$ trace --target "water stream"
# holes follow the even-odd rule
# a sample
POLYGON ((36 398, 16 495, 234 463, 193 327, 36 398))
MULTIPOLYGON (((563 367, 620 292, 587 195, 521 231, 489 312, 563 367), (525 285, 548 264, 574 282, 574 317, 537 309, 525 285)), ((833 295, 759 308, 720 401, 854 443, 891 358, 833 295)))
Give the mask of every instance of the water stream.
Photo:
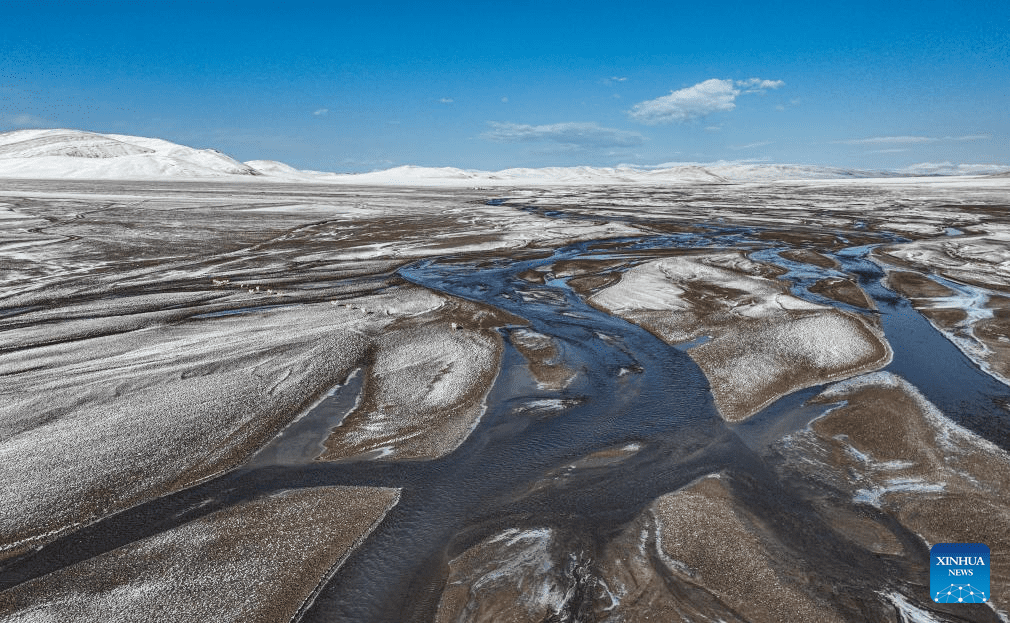
MULTIPOLYGON (((400 484, 405 487, 403 501, 355 554, 310 611, 307 621, 430 620, 440 594, 443 564, 463 548, 506 528, 551 528, 566 537, 572 548, 590 557, 657 496, 676 489, 703 473, 725 469, 749 473, 766 489, 788 498, 763 465, 760 453, 767 444, 808 423, 825 409, 803 405, 822 388, 810 388, 785 397, 744 425, 726 426, 715 412, 705 377, 689 357, 638 327, 587 306, 558 279, 539 287, 516 279, 518 272, 599 251, 582 244, 558 250, 552 258, 481 268, 424 261, 400 271, 406 279, 441 292, 492 304, 529 320, 532 329, 560 341, 567 367, 583 371, 576 383, 554 397, 578 405, 539 419, 517 414, 515 408, 552 392, 533 392, 518 355, 509 347, 503 364, 505 372, 488 398, 488 413, 472 437, 453 455, 431 463, 400 484), (642 448, 627 460, 566 478, 562 485, 542 487, 545 475, 589 453, 632 443, 642 448), (551 295, 523 296, 524 291, 545 289, 551 295)), ((827 276, 854 275, 879 306, 883 327, 897 354, 888 369, 924 386, 925 393, 960 423, 1005 446, 991 422, 1005 417, 992 400, 1008 389, 982 372, 902 300, 881 286, 882 270, 866 258, 871 246, 843 250, 835 255, 843 272, 804 265, 801 280, 795 263, 781 261, 793 277, 793 293, 816 302, 847 306, 807 292, 808 284, 827 276)), ((620 253, 675 245, 701 246, 696 234, 621 241, 620 253)), ((864 581, 882 586, 887 581, 881 569, 864 560, 864 581)), ((746 231, 709 238, 709 243, 749 243, 746 231)), ((761 250, 760 260, 774 262, 778 256, 761 250)))
MULTIPOLYGON (((1007 449, 1010 445, 1001 399, 1010 401, 1008 388, 983 372, 902 299, 881 285, 882 269, 866 257, 871 247, 855 247, 832 254, 842 267, 827 270, 782 259, 768 243, 756 240, 748 229, 736 228, 704 234, 678 234, 607 241, 609 251, 591 241, 558 249, 551 258, 473 265, 423 260, 400 270, 407 280, 439 292, 490 304, 528 320, 531 329, 555 339, 565 365, 579 374, 569 386, 559 391, 537 389, 522 358, 506 339, 501 371, 487 399, 487 411, 469 438, 449 456, 429 461, 366 461, 327 463, 313 461, 321 442, 355 404, 363 375, 353 376, 256 454, 244 467, 196 487, 138 506, 67 536, 0 569, 0 589, 174 527, 265 492, 316 485, 372 485, 402 488, 401 500, 320 593, 304 621, 431 621, 443 587, 445 562, 469 546, 507 528, 553 528, 570 549, 591 558, 652 501, 708 473, 726 469, 745 474, 754 485, 750 495, 773 495, 788 513, 818 522, 802 498, 777 481, 761 455, 769 444, 810 421, 825 408, 804 405, 820 388, 812 388, 784 397, 745 423, 729 426, 716 413, 706 377, 683 349, 669 346, 642 328, 588 306, 559 279, 540 286, 518 278, 520 273, 564 259, 642 252, 653 248, 714 246, 750 249, 753 258, 786 267, 796 296, 857 312, 877 314, 895 355, 887 369, 908 379, 952 419, 1007 449), (853 308, 810 293, 806 288, 818 278, 853 275, 879 308, 876 312, 853 308), (629 447, 637 449, 621 461, 589 464, 557 476, 560 469, 596 451, 629 447)), ((781 526, 780 538, 801 551, 832 550, 830 529, 815 542, 789 528, 789 517, 769 517, 770 526, 781 526)), ((876 590, 892 581, 881 560, 856 552, 847 560, 861 569, 860 581, 876 590)), ((846 569, 837 570, 838 582, 845 584, 846 569)), ((825 573, 831 576, 831 561, 825 561, 825 573)))

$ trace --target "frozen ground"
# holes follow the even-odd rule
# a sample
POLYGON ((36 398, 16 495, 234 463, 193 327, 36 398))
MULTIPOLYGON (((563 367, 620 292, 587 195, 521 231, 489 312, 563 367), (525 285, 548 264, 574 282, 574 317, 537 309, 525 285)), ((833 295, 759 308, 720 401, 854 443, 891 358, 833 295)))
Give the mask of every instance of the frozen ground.
MULTIPOLYGON (((881 509, 930 544, 941 542, 984 542, 994 551, 1003 551, 1010 547, 1010 490, 1010 453, 954 423, 905 379, 890 373, 874 373, 833 384, 815 398, 815 402, 839 404, 805 430, 784 438, 779 449, 786 458, 783 469, 798 469, 824 486, 849 493, 855 501, 881 509)), ((1005 616, 1010 609, 1010 566, 1004 558, 996 557, 991 568, 991 604, 1005 616)), ((868 547, 882 552, 901 547, 886 523, 878 520, 850 532, 854 540, 862 540, 868 547)), ((846 516, 827 506, 822 513, 837 522, 846 522, 846 516)))
POLYGON ((360 408, 349 414, 326 442, 327 451, 322 458, 332 459, 363 455, 397 458, 438 458, 452 451, 466 438, 481 417, 485 397, 497 372, 502 347, 501 338, 491 327, 508 323, 508 317, 463 301, 453 301, 436 312, 419 315, 386 331, 373 342, 375 354, 360 408))
MULTIPOLYGON (((934 338, 955 343, 970 359, 943 361, 959 379, 976 366, 1002 376, 1010 363, 1006 255, 1008 177, 728 182, 731 173, 695 169, 690 184, 589 171, 536 173, 569 185, 517 184, 497 189, 325 184, 315 175, 119 136, 61 136, 29 132, 0 141, 0 167, 71 160, 99 165, 183 158, 232 181, 50 181, 5 179, 0 185, 0 481, 0 615, 11 621, 153 618, 171 610, 199 620, 288 620, 310 594, 329 604, 385 603, 409 620, 555 619, 646 620, 648 616, 734 621, 809 620, 896 620, 898 611, 941 620, 993 621, 1008 609, 1007 568, 993 566, 994 605, 959 614, 927 601, 922 570, 930 542, 984 541, 996 552, 1008 549, 1007 391, 985 389, 986 410, 958 411, 961 392, 903 379, 893 366, 938 365, 932 352, 908 351, 896 314, 923 312, 934 338), (320 418, 317 454, 296 465, 247 467, 246 460, 292 422, 327 405, 326 395, 360 368, 360 395, 345 397, 349 410, 320 418), (616 430, 633 421, 639 430, 581 446, 586 426, 616 430), (426 263, 473 278, 454 294, 426 263), (887 267, 889 293, 867 277, 871 260, 887 267), (98 538, 95 554, 72 556, 78 534, 98 538), (365 592, 340 593, 351 576, 372 578, 365 592), (246 167, 291 178, 283 185, 240 170, 246 167), (665 419, 635 420, 645 408, 673 415, 665 419), (659 405, 634 402, 655 389, 659 405), (396 563, 405 575, 383 575, 396 563)), ((297 615, 304 621, 332 620, 314 605, 297 615)))
POLYGON ((12 622, 135 621, 166 622, 233 621, 237 623, 285 621, 295 617, 311 595, 316 582, 337 570, 351 549, 366 536, 398 498, 397 490, 369 488, 317 487, 274 494, 213 513, 179 527, 69 567, 0 595, 0 611, 17 612, 0 620, 12 622), (123 569, 130 569, 128 581, 123 582, 123 569))
POLYGON ((719 412, 730 422, 745 419, 778 398, 802 388, 884 365, 891 355, 880 331, 856 314, 842 312, 829 306, 812 303, 791 295, 781 282, 761 276, 761 268, 737 253, 724 253, 674 257, 645 263, 626 271, 619 282, 594 294, 591 303, 644 326, 672 345, 691 341, 703 335, 711 339, 688 350, 708 376, 719 412))
POLYGON ((975 225, 946 238, 919 240, 911 244, 882 248, 878 256, 893 268, 890 279, 892 286, 903 294, 963 351, 981 363, 986 369, 1006 382, 1010 379, 1010 257, 1010 223, 1003 220, 997 222, 975 225), (905 273, 903 268, 910 268, 915 272, 905 273))

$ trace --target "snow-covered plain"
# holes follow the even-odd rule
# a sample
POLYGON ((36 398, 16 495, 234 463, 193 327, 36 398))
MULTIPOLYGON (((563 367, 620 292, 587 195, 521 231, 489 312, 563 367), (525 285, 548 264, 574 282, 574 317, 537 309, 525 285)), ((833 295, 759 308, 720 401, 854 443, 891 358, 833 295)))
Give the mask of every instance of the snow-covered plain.
POLYGON ((313 487, 269 495, 216 512, 175 528, 60 570, 46 578, 28 582, 0 596, 0 606, 21 610, 15 615, 0 618, 0 622, 69 623, 77 621, 164 622, 216 621, 242 623, 268 623, 294 619, 319 579, 335 571, 351 551, 374 528, 399 497, 398 490, 363 487, 313 487), (128 584, 120 579, 124 569, 132 570, 128 584))
MULTIPOLYGON (((549 256, 552 250, 577 241, 593 241, 583 268, 557 261, 556 274, 583 280, 577 291, 617 315, 659 314, 671 342, 711 336, 689 350, 711 377, 721 407, 737 402, 740 415, 793 388, 859 373, 861 357, 881 344, 873 320, 793 297, 772 266, 750 260, 740 248, 756 243, 824 253, 879 242, 881 232, 895 232, 914 240, 886 250, 904 270, 944 273, 951 258, 979 263, 991 291, 985 303, 999 321, 1000 224, 1005 222, 1009 178, 890 178, 712 183, 704 171, 692 182, 529 185, 490 192, 468 178, 443 186, 319 184, 315 177, 266 186, 267 175, 215 173, 201 181, 156 174, 146 181, 3 180, 0 190, 0 442, 0 565, 114 513, 234 469, 357 368, 365 379, 357 411, 334 429, 319 432, 334 458, 450 460, 464 442, 487 443, 527 426, 558 426, 592 398, 587 389, 593 374, 636 375, 633 366, 585 372, 564 367, 565 347, 504 314, 408 283, 396 269, 423 258, 474 269, 549 256), (488 388, 498 371, 501 336, 511 334, 532 366, 559 366, 530 399, 499 406, 500 427, 481 430, 488 388), (632 248, 626 238, 676 233, 707 240, 720 227, 752 233, 752 243, 728 233, 717 249, 632 248), (785 378, 782 392, 752 392, 787 367, 817 369, 810 381, 785 378)), ((597 619, 633 619, 642 612, 714 620, 748 608, 756 621, 774 607, 805 620, 830 620, 845 603, 827 603, 832 578, 818 586, 817 553, 796 545, 794 535, 830 536, 863 561, 886 557, 901 569, 914 567, 921 540, 969 538, 956 524, 916 522, 953 503, 963 524, 983 530, 984 517, 1005 518, 1006 457, 946 426, 897 380, 873 377, 829 390, 821 400, 847 399, 851 408, 813 423, 811 437, 774 447, 784 463, 738 446, 719 477, 649 493, 640 514, 606 529, 613 542, 587 556, 567 539, 565 520, 537 508, 520 520, 505 513, 458 542, 446 560, 448 615, 491 594, 485 612, 565 615, 594 595, 597 619), (777 600, 751 605, 740 596, 747 585, 777 583, 777 600), (865 430, 868 421, 875 432, 897 430, 918 445, 893 448, 865 430), (830 484, 813 494, 802 484, 812 473, 830 484), (782 493, 812 516, 774 506, 782 493), (719 526, 718 538, 697 532, 698 525, 719 526), (727 582, 727 569, 741 571, 742 584, 727 582), (533 593, 514 593, 516 577, 533 593), (789 569, 814 569, 804 576, 789 576, 789 569), (898 524, 866 517, 881 512, 898 524), (776 563, 782 550, 796 558, 776 563)), ((75 601, 79 607, 112 608, 190 584, 170 574, 137 576, 135 553, 152 554, 221 578, 197 546, 213 529, 198 522, 127 545, 121 551, 31 580, 32 592, 53 595, 53 608, 72 603, 81 592, 68 577, 109 573, 109 592, 75 601)), ((127 162, 166 153, 170 147, 112 136, 59 142, 42 133, 3 143, 12 162, 127 162)), ((557 486, 577 486, 578 474, 630 465, 647 471, 651 441, 628 439, 618 459, 588 451, 543 469, 575 474, 557 486)), ((879 589, 884 613, 900 598, 925 609, 902 579, 858 593, 871 603, 879 589)), ((516 290, 525 301, 550 304, 546 269, 516 290)), ((217 618, 239 611, 245 596, 230 592, 217 618)), ((237 525, 250 526, 259 509, 236 505, 237 525)), ((304 596, 320 580, 312 572, 292 581, 304 596)), ((0 616, 20 617, 19 606, 0 593, 0 616)), ((326 508, 292 496, 292 508, 326 508)), ((996 341, 1005 329, 998 322, 986 327, 996 341)), ((265 583, 287 576, 275 564, 265 583)), ((250 605, 249 620, 269 611, 250 605)), ((215 167, 235 166, 205 154, 215 167)), ((618 338, 586 332, 585 340, 618 338)))
POLYGON ((377 366, 367 372, 379 403, 369 403, 331 437, 330 458, 376 450, 395 456, 434 458, 448 452, 466 438, 481 413, 483 396, 496 373, 501 339, 493 330, 496 315, 446 304, 447 298, 397 281, 389 272, 410 259, 479 250, 515 253, 536 245, 566 244, 575 240, 642 233, 625 225, 557 221, 514 209, 476 204, 473 192, 459 197, 394 190, 362 197, 360 191, 338 189, 330 194, 289 186, 268 195, 229 184, 216 186, 84 183, 9 182, 2 194, 0 321, 0 384, 6 399, 0 407, 0 469, 9 484, 0 494, 0 552, 9 556, 37 547, 83 524, 232 468, 374 352, 377 366))
POLYGON ((672 344, 685 343, 707 334, 712 340, 688 350, 708 376, 719 412, 729 421, 743 420, 778 398, 795 390, 884 365, 891 355, 880 331, 857 315, 843 312, 828 306, 811 303, 791 295, 780 281, 756 275, 762 268, 738 254, 719 253, 691 256, 679 256, 645 263, 628 270, 617 283, 591 296, 590 303, 644 326, 672 344))
POLYGON ((704 163, 673 163, 651 166, 515 168, 495 172, 451 167, 398 166, 387 170, 355 174, 344 174, 298 169, 274 160, 254 160, 242 163, 214 149, 195 149, 160 139, 62 129, 14 131, 0 134, 0 178, 57 179, 213 179, 223 181, 248 181, 249 175, 262 182, 428 186, 473 186, 642 184, 755 182, 780 180, 831 179, 857 179, 941 175, 980 175, 1005 173, 1008 167, 982 165, 962 166, 926 163, 900 171, 859 170, 825 166, 726 162, 704 163))

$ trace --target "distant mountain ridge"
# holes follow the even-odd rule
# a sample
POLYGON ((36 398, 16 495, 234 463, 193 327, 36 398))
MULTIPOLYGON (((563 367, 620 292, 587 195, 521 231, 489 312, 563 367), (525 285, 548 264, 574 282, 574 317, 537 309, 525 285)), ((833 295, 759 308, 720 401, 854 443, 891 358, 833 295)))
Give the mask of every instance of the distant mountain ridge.
POLYGON ((228 176, 262 176, 259 171, 216 150, 191 148, 159 139, 110 134, 101 134, 76 130, 53 129, 49 130, 22 130, 0 134, 0 177, 56 179, 139 179, 218 178, 228 176))
POLYGON ((985 175, 1002 177, 1010 175, 1010 167, 922 163, 899 171, 875 171, 806 165, 725 162, 707 163, 670 163, 653 167, 622 165, 615 167, 570 167, 514 168, 494 172, 446 167, 401 166, 369 173, 347 174, 300 170, 281 162, 266 160, 240 162, 214 149, 197 149, 160 139, 62 129, 20 130, 0 134, 0 178, 157 180, 161 179, 222 180, 254 180, 264 182, 287 182, 377 185, 440 185, 451 186, 635 184, 705 183, 710 184, 796 180, 860 179, 930 175, 985 175))

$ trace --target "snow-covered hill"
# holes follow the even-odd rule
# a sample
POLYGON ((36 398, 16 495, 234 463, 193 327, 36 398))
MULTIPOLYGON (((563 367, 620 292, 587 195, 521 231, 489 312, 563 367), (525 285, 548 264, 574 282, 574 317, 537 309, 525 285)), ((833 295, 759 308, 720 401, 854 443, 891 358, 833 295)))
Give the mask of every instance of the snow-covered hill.
POLYGON ((391 184, 438 184, 465 183, 480 185, 621 184, 706 183, 725 183, 798 179, 830 179, 882 177, 895 175, 877 171, 864 171, 796 165, 765 165, 725 163, 707 164, 686 163, 666 165, 660 168, 639 168, 630 166, 608 167, 571 167, 515 168, 493 172, 446 167, 434 168, 403 166, 376 172, 339 176, 342 181, 360 183, 391 184))
POLYGON ((63 179, 151 179, 182 178, 201 179, 240 176, 244 177, 261 175, 259 171, 220 152, 209 149, 200 150, 158 139, 110 134, 100 134, 75 130, 54 129, 50 130, 22 130, 0 134, 0 177, 16 178, 63 179))
POLYGON ((672 163, 658 167, 643 168, 626 165, 615 167, 587 167, 512 168, 494 172, 453 168, 432 168, 405 166, 370 173, 340 176, 341 180, 380 184, 438 184, 465 183, 484 185, 662 184, 683 183, 731 183, 761 181, 819 179, 841 179, 895 177, 897 173, 799 165, 716 163, 672 163))
POLYGON ((924 164, 894 172, 873 171, 804 165, 726 162, 708 163, 671 163, 655 166, 513 168, 494 172, 446 167, 401 166, 386 170, 359 174, 340 174, 296 169, 284 163, 270 160, 255 160, 243 163, 213 149, 196 149, 159 139, 61 129, 23 130, 0 134, 0 178, 75 179, 200 179, 371 185, 466 186, 563 185, 732 183, 789 180, 836 180, 870 178, 909 177, 919 175, 983 175, 1003 172, 1009 168, 978 165, 924 164))

